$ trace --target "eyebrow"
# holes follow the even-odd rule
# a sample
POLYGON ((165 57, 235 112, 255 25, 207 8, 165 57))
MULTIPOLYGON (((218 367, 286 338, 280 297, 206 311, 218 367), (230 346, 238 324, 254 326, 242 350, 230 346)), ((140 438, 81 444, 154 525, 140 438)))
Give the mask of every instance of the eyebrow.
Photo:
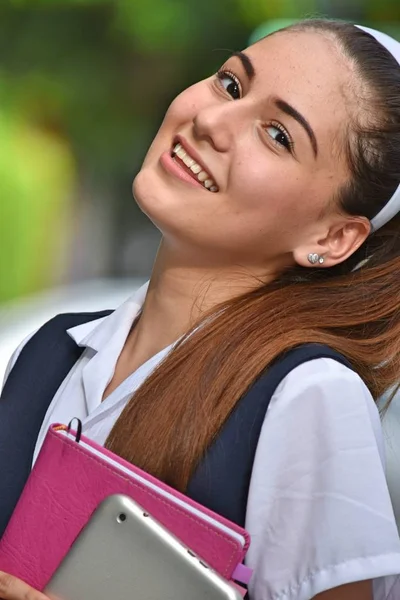
POLYGON ((255 74, 255 70, 252 62, 248 55, 241 51, 234 51, 231 56, 235 56, 239 58, 246 73, 250 80, 254 79, 255 74))
MULTIPOLYGON (((318 146, 315 134, 312 128, 306 119, 295 108, 285 101, 279 98, 275 98, 274 103, 277 108, 289 116, 295 119, 305 130, 310 140, 313 150, 315 159, 318 155, 318 146)), ((240 60, 246 73, 250 80, 254 79, 256 73, 252 62, 249 56, 243 52, 239 51, 234 51, 231 56, 237 56, 240 60)))

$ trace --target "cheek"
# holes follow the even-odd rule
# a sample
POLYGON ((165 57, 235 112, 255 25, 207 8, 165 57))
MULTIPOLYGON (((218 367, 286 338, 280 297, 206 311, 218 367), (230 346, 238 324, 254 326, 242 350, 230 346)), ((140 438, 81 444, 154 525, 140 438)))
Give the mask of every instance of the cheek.
POLYGON ((202 81, 193 85, 182 92, 173 100, 167 111, 163 122, 162 127, 175 127, 177 126, 191 123, 198 112, 209 100, 209 94, 208 87, 204 81, 202 81))
POLYGON ((227 199, 225 219, 229 226, 229 233, 233 238, 240 239, 245 243, 251 245, 261 244, 262 248, 288 248, 309 225, 315 221, 321 209, 318 177, 310 171, 306 171, 290 157, 283 157, 275 154, 267 148, 266 154, 242 153, 246 158, 237 160, 232 171, 227 199))
POLYGON ((300 204, 298 200, 304 193, 304 182, 297 171, 296 166, 290 164, 289 160, 272 154, 270 150, 266 149, 266 156, 256 156, 248 152, 246 159, 239 159, 232 168, 230 187, 231 197, 237 209, 241 208, 249 214, 258 215, 268 221, 274 217, 281 217, 291 210, 297 213, 300 204))
POLYGON ((200 82, 183 91, 173 100, 166 113, 159 129, 149 149, 144 162, 144 166, 151 164, 154 159, 158 159, 160 152, 171 145, 173 136, 177 133, 188 129, 191 125, 196 115, 208 99, 207 88, 204 82, 200 82))

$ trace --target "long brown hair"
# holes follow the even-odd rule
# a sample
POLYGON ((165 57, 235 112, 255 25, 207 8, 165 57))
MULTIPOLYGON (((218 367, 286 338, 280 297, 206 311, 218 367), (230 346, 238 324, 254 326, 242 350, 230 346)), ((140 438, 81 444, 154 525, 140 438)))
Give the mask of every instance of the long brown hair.
MULTIPOLYGON (((110 449, 179 489, 184 490, 197 464, 239 400, 272 361, 291 348, 309 342, 325 344, 345 355, 376 398, 400 378, 400 216, 369 237, 360 249, 344 263, 331 269, 293 267, 274 281, 220 306, 204 318, 201 325, 187 334, 139 389, 125 408, 110 434, 106 445, 110 449)), ((352 176, 335 200, 347 214, 363 215, 371 219, 390 198, 400 181, 400 68, 394 58, 369 35, 349 24, 325 20, 309 20, 293 26, 297 30, 312 29, 334 37, 344 54, 351 60, 369 92, 362 105, 364 126, 358 119, 349 124, 347 154, 352 176)))

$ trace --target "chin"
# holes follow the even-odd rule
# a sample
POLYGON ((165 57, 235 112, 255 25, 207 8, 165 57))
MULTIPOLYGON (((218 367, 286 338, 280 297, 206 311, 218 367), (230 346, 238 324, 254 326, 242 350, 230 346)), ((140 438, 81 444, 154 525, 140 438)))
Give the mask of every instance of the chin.
MULTIPOLYGON (((171 237, 177 241, 194 242, 198 245, 198 237, 202 238, 202 228, 197 225, 198 207, 199 203, 196 199, 196 189, 189 186, 186 192, 186 184, 178 181, 176 185, 169 181, 169 176, 163 175, 163 171, 156 165, 150 163, 144 164, 134 179, 132 186, 133 195, 140 210, 150 219, 153 224, 163 235, 171 237)), ((203 197, 204 191, 199 188, 199 198, 204 205, 203 197)))
POLYGON ((167 190, 165 190, 165 186, 159 179, 152 168, 148 167, 143 167, 133 180, 132 189, 133 196, 139 208, 152 222, 162 233, 167 219, 171 217, 173 210, 169 207, 167 190))
POLYGON ((141 172, 140 170, 134 178, 132 184, 132 194, 134 198, 138 205, 139 205, 138 197, 140 196, 140 188, 141 172))
POLYGON ((133 196, 137 204, 142 211, 147 214, 148 210, 157 199, 155 193, 155 183, 154 178, 148 168, 142 168, 135 177, 133 181, 132 188, 133 196))

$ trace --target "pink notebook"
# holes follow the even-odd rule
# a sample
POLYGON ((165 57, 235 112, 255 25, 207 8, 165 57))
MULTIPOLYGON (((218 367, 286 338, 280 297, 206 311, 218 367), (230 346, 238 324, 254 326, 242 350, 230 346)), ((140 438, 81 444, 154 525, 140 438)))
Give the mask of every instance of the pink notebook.
POLYGON ((248 583, 252 571, 242 564, 249 545, 249 535, 244 529, 212 512, 83 436, 78 443, 73 432, 68 433, 66 426, 52 425, 49 430, 37 460, 6 530, 0 541, 0 569, 21 578, 37 589, 42 591, 79 533, 101 501, 111 494, 122 493, 132 498, 226 579, 248 583))

